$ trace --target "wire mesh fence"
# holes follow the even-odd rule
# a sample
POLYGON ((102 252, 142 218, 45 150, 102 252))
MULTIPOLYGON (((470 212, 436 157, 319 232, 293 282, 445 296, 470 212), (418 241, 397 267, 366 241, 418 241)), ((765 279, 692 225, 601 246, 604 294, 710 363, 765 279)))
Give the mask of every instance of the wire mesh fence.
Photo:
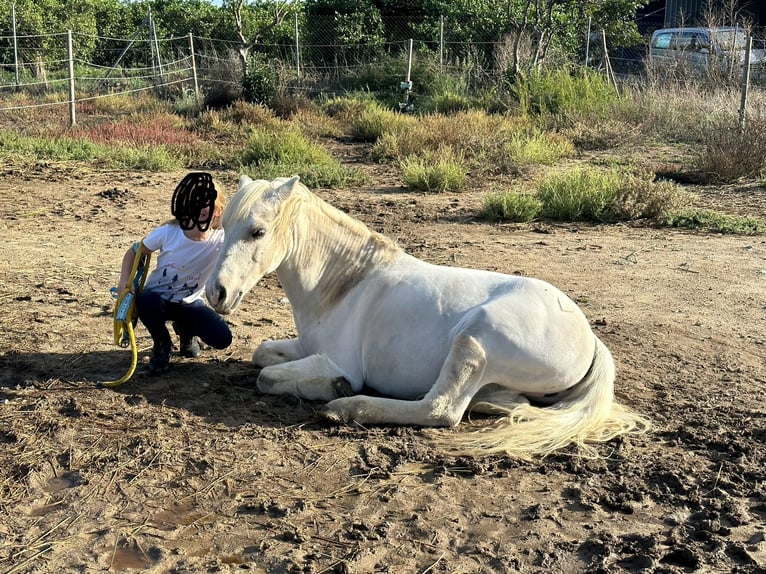
MULTIPOLYGON (((149 90, 169 98, 222 94, 221 99, 230 101, 241 93, 244 63, 254 57, 274 71, 278 90, 311 95, 360 90, 398 92, 405 81, 412 80, 415 92, 423 82, 436 82, 442 76, 458 77, 467 90, 478 92, 507 83, 512 76, 513 67, 521 59, 531 59, 540 47, 498 30, 469 27, 456 19, 388 19, 372 30, 353 35, 335 18, 315 17, 309 25, 295 23, 294 32, 247 48, 239 41, 193 36, 158 38, 149 16, 131 38, 113 38, 65 31, 42 35, 18 35, 10 33, 0 36, 0 95, 18 92, 43 98, 38 105, 71 105, 84 100, 149 90)), ((585 28, 579 36, 578 65, 610 69, 619 77, 641 77, 646 71, 649 39, 656 23, 639 24, 644 42, 630 47, 609 46, 599 30, 585 28)), ((766 44, 757 38, 753 47, 766 61, 766 44)), ((556 50, 549 51, 541 62, 557 60, 556 50)), ((13 101, 6 98, 0 109, 13 109, 13 101)))

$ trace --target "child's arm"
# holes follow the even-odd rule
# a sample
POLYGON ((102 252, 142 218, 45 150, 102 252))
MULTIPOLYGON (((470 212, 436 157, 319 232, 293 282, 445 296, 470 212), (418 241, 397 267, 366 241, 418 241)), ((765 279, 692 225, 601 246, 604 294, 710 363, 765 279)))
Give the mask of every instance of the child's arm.
MULTIPOLYGON (((134 246, 130 246, 124 255, 122 262, 120 278, 117 288, 117 294, 122 293, 126 287, 132 271, 135 260, 139 255, 136 251, 134 246)), ((148 254, 152 252, 141 243, 141 251, 140 256, 148 254)), ((131 292, 135 291, 132 283, 129 287, 131 292)))

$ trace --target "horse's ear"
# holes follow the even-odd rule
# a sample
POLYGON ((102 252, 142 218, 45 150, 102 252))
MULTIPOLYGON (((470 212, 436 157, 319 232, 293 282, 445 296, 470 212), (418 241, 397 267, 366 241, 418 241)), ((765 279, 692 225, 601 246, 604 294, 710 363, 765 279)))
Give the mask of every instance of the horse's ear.
POLYGON ((248 176, 244 174, 240 176, 238 184, 238 189, 240 190, 242 189, 249 184, 253 182, 253 180, 248 176))
POLYGON ((288 197, 296 187, 300 178, 296 175, 289 179, 280 181, 280 185, 267 191, 263 196, 265 202, 280 203, 288 197))

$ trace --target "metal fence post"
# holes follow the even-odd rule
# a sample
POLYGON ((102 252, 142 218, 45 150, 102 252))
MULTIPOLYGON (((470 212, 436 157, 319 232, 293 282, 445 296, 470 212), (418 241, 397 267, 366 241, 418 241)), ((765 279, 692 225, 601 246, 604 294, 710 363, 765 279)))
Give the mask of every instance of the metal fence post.
POLYGON ((19 65, 18 52, 17 39, 16 22, 15 5, 15 1, 11 7, 12 18, 13 36, 14 59, 15 71, 15 86, 18 91, 20 84, 19 65))
POLYGON ((300 61, 300 54, 299 33, 299 29, 298 14, 296 13, 294 18, 295 38, 296 64, 296 76, 300 79, 300 70, 301 66, 300 61))
POLYGON ((443 67, 444 45, 444 16, 441 14, 439 18, 440 24, 439 56, 440 66, 441 69, 443 67))
POLYGON ((198 80, 194 47, 193 40, 193 35, 191 32, 188 34, 190 51, 192 71, 193 75, 193 80, 195 97, 198 101, 199 97, 199 91, 198 80))
POLYGON ((752 47, 752 36, 748 35, 746 42, 745 51, 744 66, 741 91, 741 100, 739 114, 739 126, 740 130, 744 130, 748 94, 748 90, 750 79, 750 62, 752 47))
POLYGON ((69 104, 70 114, 70 126, 76 126, 75 97, 75 86, 73 48, 72 35, 72 31, 68 29, 67 34, 68 68, 69 76, 69 96, 70 100, 69 104))

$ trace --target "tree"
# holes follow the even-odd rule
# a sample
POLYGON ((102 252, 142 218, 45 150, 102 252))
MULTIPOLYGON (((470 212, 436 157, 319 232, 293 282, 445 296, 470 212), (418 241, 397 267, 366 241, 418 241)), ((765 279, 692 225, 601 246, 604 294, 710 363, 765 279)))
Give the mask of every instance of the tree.
POLYGON ((294 14, 298 7, 295 3, 283 0, 271 1, 256 1, 249 4, 244 0, 231 0, 229 7, 233 14, 237 38, 240 43, 238 50, 243 73, 243 78, 247 77, 250 51, 271 34, 277 32, 289 15, 294 14))
MULTIPOLYGON (((101 0, 84 0, 78 3, 71 0, 17 0, 12 3, 15 13, 16 35, 23 40, 19 43, 18 54, 19 60, 30 68, 37 77, 45 78, 48 71, 46 62, 64 62, 67 58, 67 45, 65 33, 68 29, 74 32, 73 41, 75 52, 83 59, 90 59, 95 46, 97 30, 96 8, 101 0)), ((0 6, 0 19, 11 24, 11 3, 0 6)))

